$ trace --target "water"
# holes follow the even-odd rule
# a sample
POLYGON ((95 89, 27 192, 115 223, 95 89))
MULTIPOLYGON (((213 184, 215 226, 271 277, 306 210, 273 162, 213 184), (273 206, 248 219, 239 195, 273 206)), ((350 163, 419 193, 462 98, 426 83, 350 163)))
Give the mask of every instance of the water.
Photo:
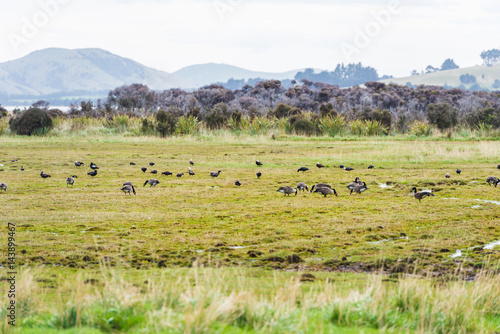
POLYGON ((493 204, 500 205, 500 201, 487 200, 475 199, 475 201, 483 202, 485 203, 489 203, 493 204))
POLYGON ((389 188, 393 188, 393 186, 390 186, 384 183, 385 184, 379 184, 379 187, 384 189, 389 188))
MULTIPOLYGON (((489 243, 490 244, 485 245, 475 246, 465 249, 467 250, 470 250, 483 247, 482 248, 485 250, 491 250, 495 248, 493 247, 500 246, 500 240, 489 243)), ((463 250, 458 249, 454 254, 450 255, 450 258, 457 258, 462 256, 463 254, 463 250)))

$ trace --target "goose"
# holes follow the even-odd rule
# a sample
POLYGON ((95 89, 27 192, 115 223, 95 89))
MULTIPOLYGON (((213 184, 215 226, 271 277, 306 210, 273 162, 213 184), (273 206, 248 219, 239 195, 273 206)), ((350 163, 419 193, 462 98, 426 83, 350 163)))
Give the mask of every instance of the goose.
POLYGON ((320 193, 324 195, 324 197, 331 194, 335 194, 335 196, 339 196, 334 188, 320 187, 315 190, 314 193, 320 193))
POLYGON ((20 168, 20 171, 24 171, 25 170, 23 166, 20 168))
POLYGON ((324 168, 325 166, 324 165, 319 163, 318 161, 316 164, 316 166, 319 168, 324 168))
POLYGON ((189 169, 188 173, 190 176, 194 176, 195 175, 194 171, 191 171, 193 170, 189 167, 187 168, 189 169))
POLYGON ((157 170, 153 170, 149 173, 156 174, 157 174, 157 170))
POLYGON ((308 187, 307 186, 304 182, 299 182, 297 185, 297 189, 301 191, 305 191, 305 190, 309 191, 308 187))
POLYGON ((237 180, 235 181, 235 185, 239 187, 240 185, 241 187, 241 182, 237 180))
POLYGON ((302 167, 298 169, 297 172, 304 172, 310 170, 306 167, 302 167))
POLYGON ((446 178, 450 178, 451 177, 449 173, 446 173, 445 176, 446 178))
POLYGON ((130 162, 130 165, 136 165, 136 163, 132 162, 130 162))
POLYGON ((178 173, 176 176, 179 178, 180 178, 185 174, 183 173, 178 173))
POLYGON ((372 169, 376 166, 373 165, 370 165, 369 164, 368 169, 372 169))
POLYGON ((297 189, 292 188, 294 187, 287 186, 283 186, 285 187, 281 187, 276 191, 283 193, 284 193, 285 196, 289 195, 293 193, 295 193, 296 196, 297 194, 297 189))
POLYGON ((190 159, 190 163, 189 161, 190 165, 194 165, 193 159, 190 159))
POLYGON ((413 187, 412 190, 413 193, 414 191, 414 197, 419 200, 419 203, 423 198, 431 196, 435 196, 431 191, 427 190, 422 191, 418 192, 417 191, 416 187, 413 187))
POLYGON ((162 175, 169 176, 170 176, 174 174, 168 171, 164 171, 166 172, 161 173, 162 175))
POLYGON ((312 186, 311 190, 310 191, 311 193, 316 189, 324 187, 329 188, 333 188, 329 185, 324 183, 319 183, 317 184, 312 186))
POLYGON ((256 160, 256 164, 257 166, 261 166, 264 164, 258 160, 256 160))
POLYGON ((86 174, 92 177, 96 176, 98 172, 97 170, 94 170, 86 174))
POLYGON ((144 185, 149 184, 151 188, 152 187, 153 187, 160 183, 160 181, 156 179, 152 179, 145 181, 145 182, 143 186, 146 186, 144 185))
POLYGON ((66 179, 66 183, 68 187, 70 185, 73 186, 75 181, 73 177, 69 177, 66 179))
POLYGON ((0 190, 4 190, 6 193, 7 188, 7 184, 2 182, 1 184, 0 182, 0 190))
POLYGON ((366 183, 364 182, 361 184, 359 184, 352 189, 350 194, 352 194, 352 192, 355 192, 360 194, 365 191, 369 189, 366 185, 366 183))
POLYGON ((156 164, 153 162, 149 162, 149 166, 153 166, 156 164))
POLYGON ((94 170, 96 170, 100 168, 95 164, 92 162, 91 161, 90 168, 94 170))
POLYGON ((256 175, 258 179, 262 176, 262 173, 261 172, 257 172, 256 175))
POLYGON ((79 161, 75 161, 74 164, 76 167, 80 167, 80 166, 84 165, 84 163, 79 161))
POLYGON ((486 182, 491 186, 491 184, 494 184, 496 188, 499 182, 500 184, 500 180, 498 178, 491 176, 487 178, 486 182))
POLYGON ((349 171, 355 170, 353 168, 349 167, 345 167, 344 170, 349 171))
POLYGON ((216 178, 214 177, 218 177, 220 175, 221 171, 220 170, 217 172, 213 172, 215 171, 210 172, 210 176, 216 178))
POLYGON ((461 169, 457 169, 456 172, 457 174, 461 174, 461 169))
POLYGON ((348 189, 353 190, 357 185, 361 185, 362 184, 360 180, 359 181, 359 177, 356 177, 354 181, 348 184, 347 187, 348 189))
POLYGON ((147 170, 147 168, 146 167, 142 167, 141 170, 144 174, 147 170))
POLYGON ((43 171, 43 169, 40 174, 40 175, 43 179, 51 177, 51 175, 47 174, 46 175, 43 171))
POLYGON ((136 196, 135 187, 134 189, 133 185, 129 184, 124 184, 122 188, 120 190, 124 192, 124 194, 125 194, 129 193, 127 194, 132 195, 130 194, 131 190, 136 196))

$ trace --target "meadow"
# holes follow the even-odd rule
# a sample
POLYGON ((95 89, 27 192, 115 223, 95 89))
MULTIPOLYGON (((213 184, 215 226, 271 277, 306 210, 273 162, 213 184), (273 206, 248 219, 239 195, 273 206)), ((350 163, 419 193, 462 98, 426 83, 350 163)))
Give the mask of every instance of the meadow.
MULTIPOLYGON (((492 332, 500 330, 500 244, 500 189, 486 184, 486 177, 499 175, 499 141, 390 138, 315 137, 256 135, 238 135, 224 131, 210 135, 161 138, 115 135, 25 137, 5 136, 1 138, 0 181, 8 183, 8 191, 0 193, 2 225, 16 224, 17 247, 19 324, 23 333, 153 333, 334 332, 338 333, 407 332, 424 333, 492 332), (336 189, 339 197, 303 192, 287 197, 275 190, 284 185, 294 186, 301 181, 310 186, 323 181, 336 189), (350 195, 346 186, 357 176, 370 187, 365 193, 350 195), (411 188, 432 190, 436 196, 419 201, 410 194, 411 188), (138 195, 126 195, 119 191, 124 181, 133 181, 138 195), (88 176, 90 161, 100 166, 96 177, 88 176), (161 180, 157 187, 142 186, 150 177, 161 180), (65 179, 73 174, 78 176, 73 187, 66 187, 65 179), (187 174, 190 158, 194 160, 194 177, 187 174), (219 178, 211 178, 209 172, 221 170, 219 178), (355 168, 349 172, 337 167, 341 164, 355 168), (302 166, 311 169, 303 174, 296 171, 302 166), (76 160, 86 162, 84 167, 75 167, 76 160), (41 179, 41 169, 52 178, 41 179), (174 176, 159 175, 168 169, 174 176), (255 166, 257 158, 265 165, 255 166), (328 167, 319 169, 315 162, 328 167)), ((5 321, 1 330, 9 331, 5 321)))

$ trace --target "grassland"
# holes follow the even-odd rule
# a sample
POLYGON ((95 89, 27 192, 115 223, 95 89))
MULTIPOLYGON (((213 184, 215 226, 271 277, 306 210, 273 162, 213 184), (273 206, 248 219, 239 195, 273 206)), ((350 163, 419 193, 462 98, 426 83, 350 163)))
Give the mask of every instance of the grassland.
POLYGON ((20 297, 27 305, 22 311, 23 326, 37 333, 67 329, 77 332, 161 332, 319 332, 323 331, 353 333, 383 330, 391 332, 489 332, 500 329, 498 275, 500 255, 499 246, 483 247, 500 240, 499 190, 484 183, 487 177, 498 174, 500 143, 493 141, 416 141, 383 139, 337 140, 322 138, 247 136, 212 136, 167 138, 107 136, 83 137, 1 138, 0 181, 8 183, 8 192, 0 193, 2 225, 17 224, 18 263, 23 269, 20 297), (323 181, 336 187, 339 197, 325 197, 305 192, 288 198, 275 191, 282 185, 296 185, 301 180, 310 186, 323 181), (139 171, 152 160, 157 171, 185 172, 183 178, 157 176, 139 171), (369 191, 351 196, 345 186, 357 176, 367 183, 369 191), (409 193, 412 187, 432 190, 437 196, 419 202, 409 193), (138 195, 126 196, 119 189, 124 181, 133 181, 138 195), (91 160, 101 168, 95 178, 86 175, 91 160), (153 188, 141 186, 148 178, 157 177, 161 183, 153 188), (65 180, 70 175, 78 175, 74 187, 66 187, 65 180), (186 175, 191 157, 194 161, 195 176, 186 175), (223 171, 218 178, 210 178, 209 171, 223 171), (351 173, 337 167, 341 164, 355 168, 351 173), (311 168, 306 174, 296 172, 302 165, 311 168), (74 160, 85 161, 85 167, 74 167, 74 160), (40 169, 53 177, 41 180, 40 169), (314 167, 317 161, 329 167, 321 169, 314 167), (255 165, 256 158, 265 163, 261 168, 255 165), (255 175, 258 170, 264 174, 259 180, 255 175), (241 188, 234 185, 235 179, 242 182, 241 188), (456 168, 462 169, 462 175, 454 173, 456 168), (451 257, 460 249, 461 256, 451 257))

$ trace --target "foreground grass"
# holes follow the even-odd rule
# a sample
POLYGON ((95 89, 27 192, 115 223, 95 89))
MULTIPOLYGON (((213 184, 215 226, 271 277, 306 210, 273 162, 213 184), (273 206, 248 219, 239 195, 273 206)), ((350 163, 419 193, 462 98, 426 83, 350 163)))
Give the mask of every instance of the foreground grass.
POLYGON ((49 333, 48 329, 87 328, 87 332, 233 332, 244 331, 289 332, 296 329, 303 332, 356 332, 365 327, 365 334, 375 330, 429 332, 486 332, 498 329, 498 276, 480 274, 498 272, 500 260, 499 246, 483 247, 500 239, 499 189, 485 184, 487 176, 498 176, 500 142, 474 142, 365 140, 337 141, 289 137, 273 140, 266 136, 223 136, 160 138, 111 136, 95 137, 1 138, 0 181, 8 183, 8 191, 0 193, 0 218, 3 227, 9 222, 17 224, 17 264, 26 268, 20 295, 26 305, 21 316, 24 328, 33 328, 33 333, 49 333), (300 180, 311 186, 319 182, 331 183, 340 196, 324 198, 319 194, 303 193, 288 198, 275 191, 282 185, 296 185, 300 180), (349 195, 345 186, 358 175, 371 188, 361 195, 349 195), (139 171, 152 160, 157 171, 185 172, 182 178, 160 176, 139 171), (412 187, 432 190, 437 196, 417 202, 409 192, 412 187), (123 195, 119 190, 124 181, 134 181, 138 196, 123 195), (299 283, 300 272, 308 272, 319 278, 313 283, 299 283), (101 167, 95 179, 86 175, 91 160, 101 167), (152 176, 161 180, 156 189, 140 186, 152 176), (66 187, 66 177, 78 174, 74 187, 66 187), (191 157, 195 161, 193 178, 186 175, 191 157), (211 170, 223 171, 217 179, 208 177, 211 170), (342 164, 356 169, 349 173, 335 166, 342 164), (74 160, 85 161, 85 168, 74 167, 74 160), (302 165, 311 169, 304 174, 296 172, 302 165), (53 177, 41 180, 40 169, 53 177), (317 160, 329 168, 315 168, 317 160), (265 163, 261 168, 254 165, 257 159, 265 163), (255 177, 257 170, 264 173, 260 180, 255 177), (451 257, 458 250, 462 250, 462 256, 451 257), (233 181, 240 180, 243 185, 237 188, 233 181), (462 169, 462 175, 454 173, 456 168, 462 169))

